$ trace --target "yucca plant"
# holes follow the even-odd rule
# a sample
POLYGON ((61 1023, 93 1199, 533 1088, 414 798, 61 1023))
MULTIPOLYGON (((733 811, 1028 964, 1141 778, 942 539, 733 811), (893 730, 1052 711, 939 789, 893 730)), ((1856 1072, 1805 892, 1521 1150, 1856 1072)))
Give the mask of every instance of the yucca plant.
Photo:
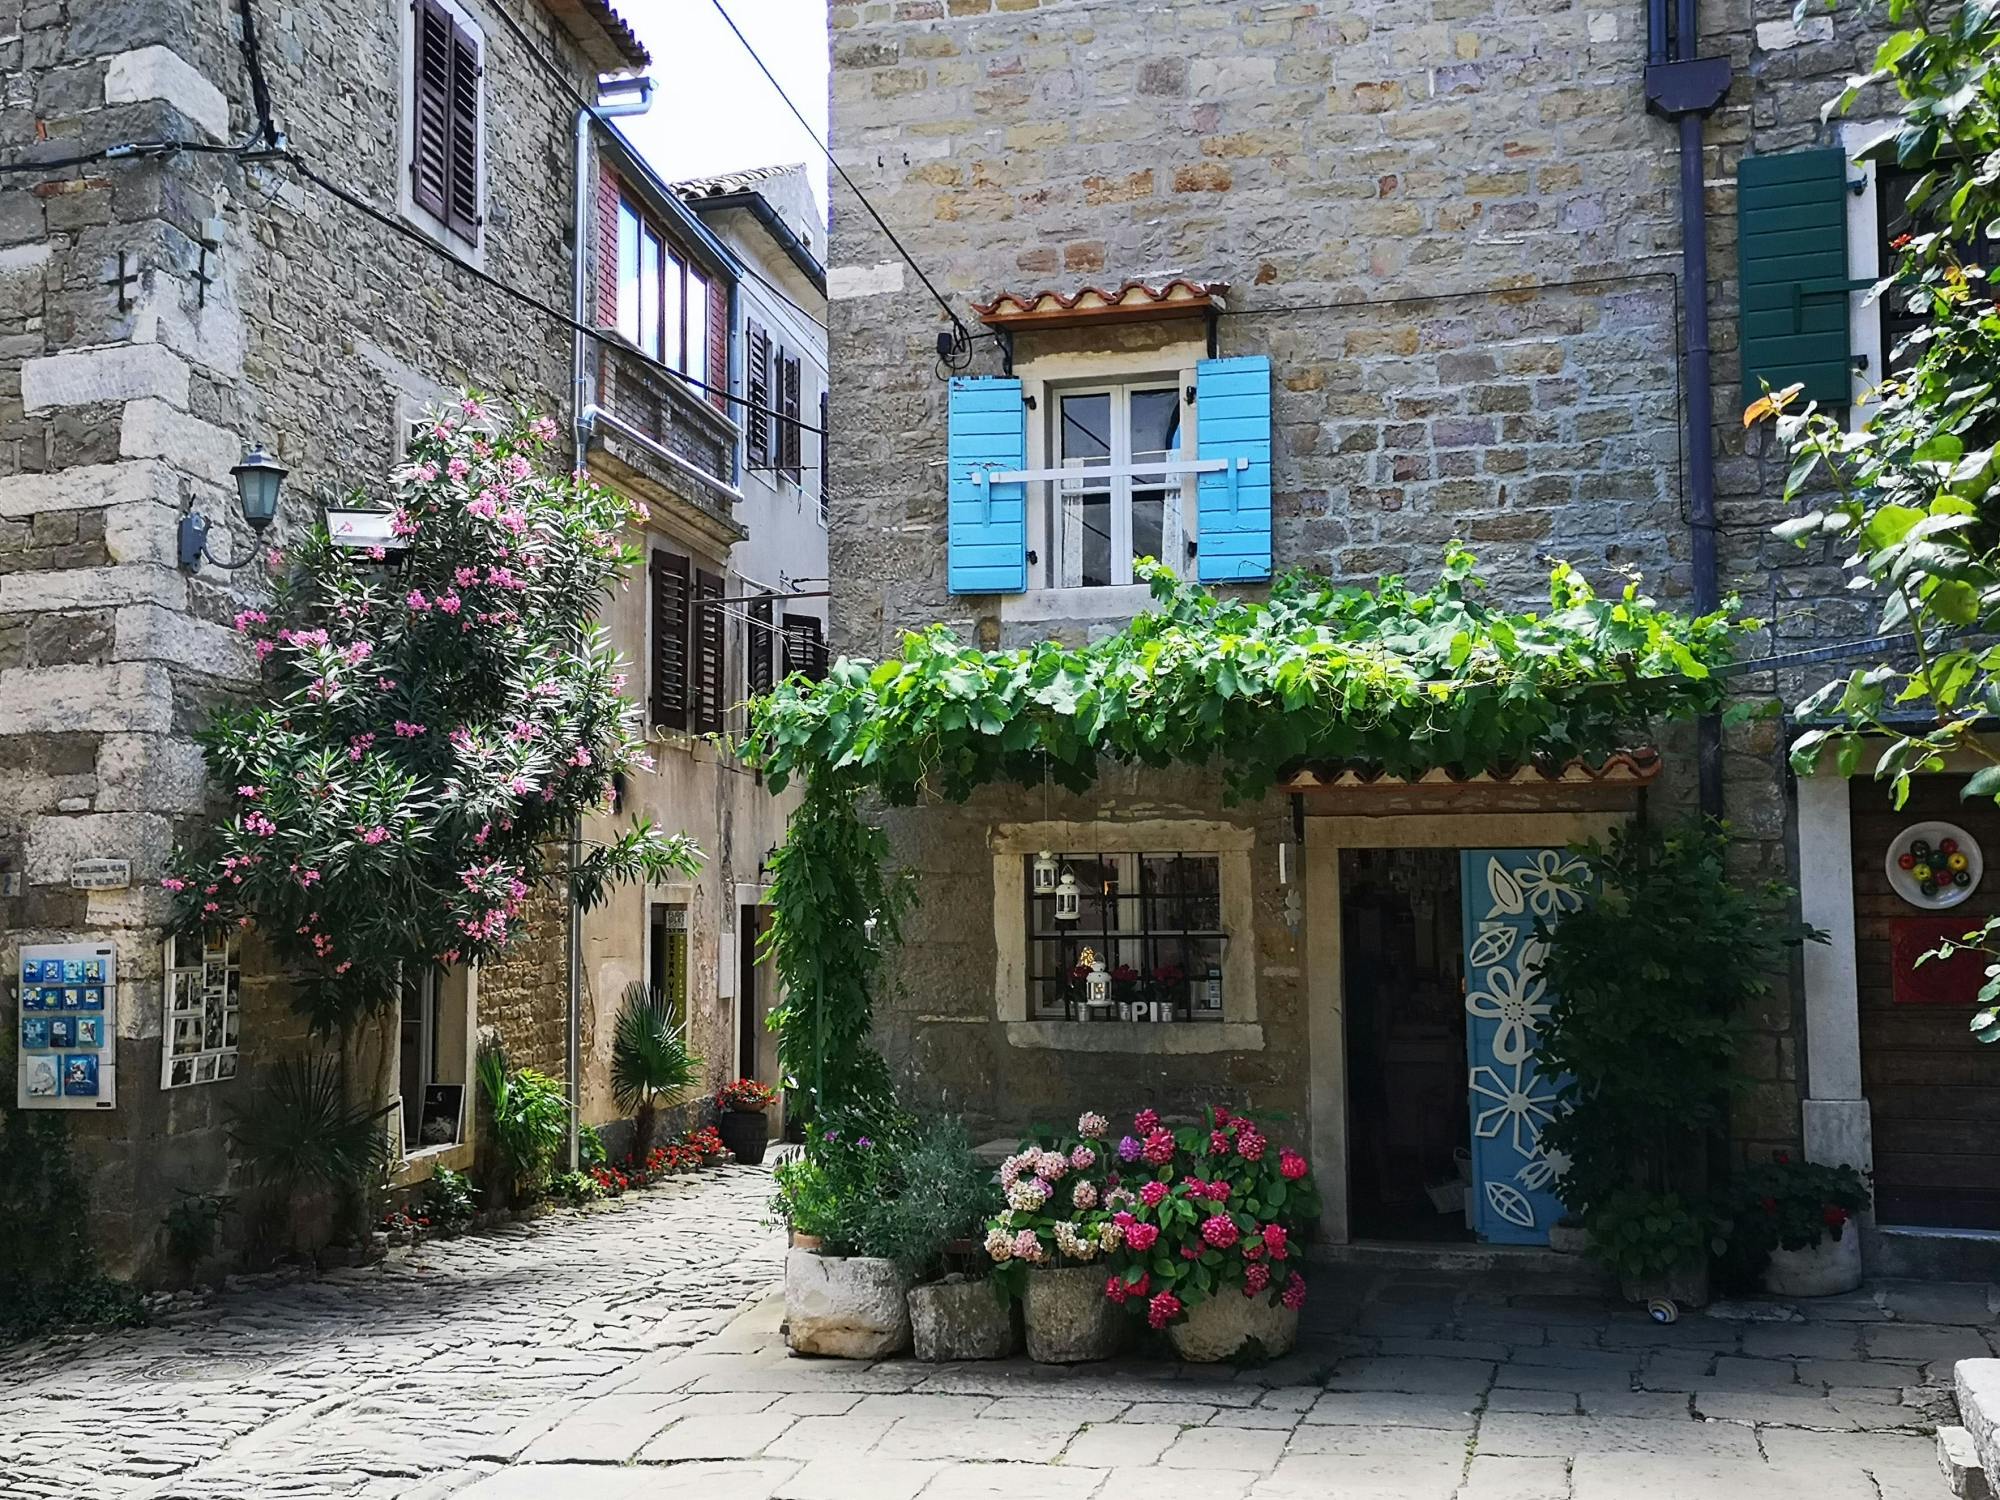
POLYGON ((273 1209, 288 1215, 300 1191, 335 1193, 343 1210, 358 1221, 366 1192, 375 1185, 390 1155, 382 1108, 365 1101, 350 1102, 340 1061, 328 1053, 289 1058, 279 1063, 246 1102, 233 1108, 227 1132, 230 1142, 257 1182, 274 1194, 273 1209))
POLYGON ((610 1074, 613 1096, 620 1109, 633 1111, 635 1122, 633 1157, 643 1162, 651 1149, 658 1110, 683 1102, 699 1086, 701 1061, 688 1046, 675 1014, 660 992, 636 981, 626 988, 615 1022, 610 1074))

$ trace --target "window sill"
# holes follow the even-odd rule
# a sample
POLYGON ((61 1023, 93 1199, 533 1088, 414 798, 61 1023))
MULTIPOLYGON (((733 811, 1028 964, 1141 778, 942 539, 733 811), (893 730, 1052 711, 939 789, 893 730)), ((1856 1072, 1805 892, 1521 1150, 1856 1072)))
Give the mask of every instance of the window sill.
POLYGON ((1006 1023, 1007 1044, 1016 1048, 1095 1053, 1130 1053, 1160 1055, 1188 1055, 1264 1050, 1262 1024, 1238 1022, 1185 1022, 1150 1024, 1038 1020, 1006 1023))
POLYGON ((390 1186, 396 1188, 408 1187, 430 1180, 438 1168, 464 1171, 473 1164, 473 1146, 469 1141, 419 1148, 406 1154, 391 1170, 390 1186))
POLYGON ((1151 587, 1145 583, 1117 586, 1031 589, 1024 593, 1005 597, 1002 608, 1008 618, 1020 621, 1082 620, 1127 620, 1147 609, 1152 601, 1151 587))

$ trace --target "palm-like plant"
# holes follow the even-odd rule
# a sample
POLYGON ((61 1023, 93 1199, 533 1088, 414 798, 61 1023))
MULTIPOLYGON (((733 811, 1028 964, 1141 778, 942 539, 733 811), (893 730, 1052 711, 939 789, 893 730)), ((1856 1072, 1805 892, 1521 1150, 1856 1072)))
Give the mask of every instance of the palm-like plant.
POLYGON ((614 1028, 610 1076, 613 1096, 620 1109, 633 1111, 635 1119, 634 1156, 643 1162, 651 1147, 657 1111, 682 1102, 699 1084, 701 1061, 689 1047, 674 1013, 659 991, 635 980, 624 993, 614 1028))
POLYGON ((342 1067, 335 1056, 323 1054, 290 1058, 276 1065, 261 1088, 231 1112, 227 1135, 259 1184, 268 1190, 270 1211, 281 1219, 290 1215, 295 1195, 302 1191, 335 1193, 341 1215, 360 1222, 366 1196, 386 1166, 391 1150, 384 1124, 386 1110, 365 1101, 349 1102, 342 1067))

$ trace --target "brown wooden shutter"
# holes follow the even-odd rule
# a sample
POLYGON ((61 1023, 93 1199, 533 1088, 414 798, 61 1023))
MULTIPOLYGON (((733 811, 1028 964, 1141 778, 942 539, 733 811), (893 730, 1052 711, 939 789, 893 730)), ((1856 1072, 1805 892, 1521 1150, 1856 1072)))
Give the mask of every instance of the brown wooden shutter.
POLYGON ((795 356, 781 353, 779 357, 779 409, 783 417, 779 433, 780 451, 779 466, 795 485, 801 480, 801 448, 799 424, 801 415, 800 360, 795 356))
POLYGON ((810 616, 797 616, 786 614, 783 620, 786 674, 801 673, 813 681, 823 680, 827 672, 827 656, 820 619, 810 616))
POLYGON ((774 685, 773 659, 774 655, 773 601, 766 598, 751 601, 748 610, 750 622, 747 632, 748 655, 746 677, 748 691, 752 697, 768 693, 774 685))
POLYGON ((453 232, 476 244, 481 224, 479 182, 480 111, 479 106, 480 65, 477 42, 463 30, 453 26, 451 34, 451 64, 449 157, 450 163, 446 223, 453 232))
POLYGON ((600 173, 597 191, 597 253, 595 307, 595 322, 600 328, 614 329, 618 326, 619 266, 619 222, 622 187, 618 178, 607 169, 600 173))
POLYGON ((769 375, 771 350, 769 334, 758 322, 746 320, 746 395, 750 404, 746 410, 748 465, 751 469, 769 469, 772 465, 772 419, 769 412, 773 400, 769 375))
POLYGON ((442 220, 448 217, 448 203, 452 94, 453 22, 437 0, 414 0, 414 37, 411 171, 414 203, 442 220))
POLYGON ((707 356, 707 383, 714 388, 708 394, 709 401, 719 410, 728 410, 727 391, 729 384, 728 356, 730 338, 728 296, 728 288, 719 278, 708 281, 707 356))
POLYGON ((650 555, 649 572, 652 639, 651 654, 650 717, 654 727, 685 731, 689 718, 689 561, 683 556, 657 550, 650 555))
POLYGON ((825 526, 828 520, 829 470, 828 460, 830 436, 829 405, 829 391, 823 387, 819 396, 818 424, 820 429, 815 446, 817 461, 815 488, 820 523, 825 526))
POLYGON ((695 572, 693 644, 693 732, 700 734, 720 733, 723 726, 723 711, 727 685, 725 654, 725 616, 720 602, 724 594, 722 577, 704 571, 695 572))

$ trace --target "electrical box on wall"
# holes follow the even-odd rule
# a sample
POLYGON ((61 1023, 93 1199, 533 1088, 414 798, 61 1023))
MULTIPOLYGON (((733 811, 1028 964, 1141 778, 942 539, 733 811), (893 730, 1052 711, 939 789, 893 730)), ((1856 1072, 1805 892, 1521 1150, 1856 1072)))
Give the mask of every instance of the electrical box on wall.
POLYGON ((115 1108, 116 1044, 116 953, 111 943, 23 945, 19 953, 17 1024, 17 1106, 24 1109, 90 1110, 115 1108))

